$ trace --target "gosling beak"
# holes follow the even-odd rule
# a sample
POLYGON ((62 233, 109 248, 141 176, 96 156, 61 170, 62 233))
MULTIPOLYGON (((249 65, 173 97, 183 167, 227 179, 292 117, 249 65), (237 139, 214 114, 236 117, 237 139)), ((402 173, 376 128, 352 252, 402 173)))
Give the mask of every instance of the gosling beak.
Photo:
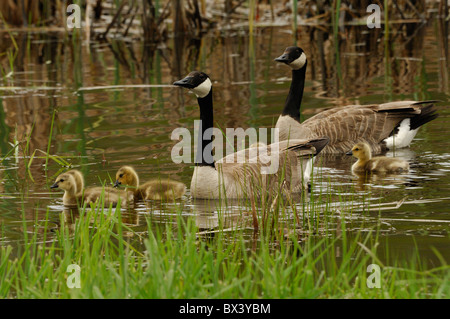
POLYGON ((353 155, 352 150, 350 150, 350 151, 345 154, 347 155, 353 155))
POLYGON ((280 62, 287 64, 291 63, 292 61, 292 59, 290 58, 288 53, 284 53, 284 54, 277 58, 275 58, 275 61, 280 62))
POLYGON ((186 77, 173 83, 173 85, 183 87, 189 89, 195 88, 196 86, 194 83, 194 77, 190 76, 186 76, 186 77))
POLYGON ((56 183, 55 183, 49 188, 53 189, 58 188, 58 184, 56 183))
POLYGON ((116 180, 113 186, 115 188, 119 187, 120 184, 121 186, 121 182, 118 181, 120 180, 116 180))

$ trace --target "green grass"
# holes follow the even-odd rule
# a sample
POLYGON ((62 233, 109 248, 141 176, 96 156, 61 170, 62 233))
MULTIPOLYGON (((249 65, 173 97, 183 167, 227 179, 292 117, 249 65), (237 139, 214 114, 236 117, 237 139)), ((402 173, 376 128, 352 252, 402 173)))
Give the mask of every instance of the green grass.
MULTIPOLYGON (((450 298, 450 269, 442 259, 442 266, 430 270, 421 260, 417 253, 406 262, 390 261, 390 265, 385 264, 377 258, 377 239, 379 234, 377 229, 363 233, 349 233, 343 221, 333 236, 307 234, 300 238, 296 235, 284 236, 281 231, 261 231, 256 239, 252 239, 251 231, 241 228, 231 232, 223 230, 222 225, 214 237, 198 237, 194 218, 185 218, 178 211, 172 223, 160 224, 152 220, 151 215, 147 218, 147 232, 137 233, 121 222, 121 210, 112 208, 105 210, 93 205, 80 211, 74 222, 69 222, 68 214, 61 213, 61 221, 55 240, 48 240, 48 217, 35 228, 41 230, 31 234, 24 233, 24 244, 15 249, 10 246, 0 246, 0 298, 7 298, 450 298), (366 281, 369 275, 367 268, 372 262, 381 266, 381 288, 367 288, 366 281), (71 263, 80 266, 80 288, 68 288, 67 281, 73 273, 66 271, 71 263)), ((272 230, 279 230, 281 226, 277 219, 272 230)), ((320 222, 326 225, 327 217, 320 222)))

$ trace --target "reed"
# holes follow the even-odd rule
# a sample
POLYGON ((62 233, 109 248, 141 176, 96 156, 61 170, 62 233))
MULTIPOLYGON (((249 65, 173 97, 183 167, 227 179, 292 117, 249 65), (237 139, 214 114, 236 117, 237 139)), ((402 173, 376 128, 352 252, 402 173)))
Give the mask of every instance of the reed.
POLYGON ((333 41, 335 52, 336 73, 337 77, 336 80, 337 96, 339 96, 339 88, 343 83, 342 70, 341 65, 339 43, 340 39, 339 38, 339 19, 341 3, 341 0, 336 0, 335 3, 335 11, 333 17, 332 15, 333 35, 333 41))
POLYGON ((51 123, 49 136, 47 148, 47 154, 45 164, 45 169, 47 172, 48 168, 48 162, 50 151, 51 143, 53 135, 53 130, 54 122, 55 118, 56 110, 54 110, 52 116, 52 118, 51 123))
POLYGON ((293 40, 293 45, 296 46, 297 46, 298 33, 298 23, 297 19, 298 13, 298 1, 296 0, 292 0, 292 22, 293 40))
MULTIPOLYGON (((248 50, 249 50, 248 54, 249 58, 249 69, 250 81, 249 88, 250 94, 249 101, 250 105, 250 109, 248 114, 250 115, 252 121, 257 118, 259 110, 256 91, 256 85, 255 66, 256 60, 255 47, 255 43, 253 27, 254 16, 254 0, 250 10, 249 25, 249 46, 248 50)), ((252 1, 249 2, 252 3, 252 1)))
POLYGON ((384 72, 385 79, 385 83, 387 91, 388 97, 387 101, 392 101, 393 97, 392 96, 393 92, 392 88, 393 86, 393 82, 391 73, 391 47, 390 36, 389 17, 388 0, 384 0, 384 5, 385 9, 384 16, 385 21, 384 22, 384 46, 385 52, 384 50, 385 60, 385 74, 384 72))
POLYGON ((2 74, 3 72, 3 77, 5 78, 9 77, 14 74, 14 62, 19 52, 19 48, 16 41, 14 36, 11 31, 8 24, 4 18, 2 13, 0 10, 0 22, 4 24, 3 25, 7 32, 12 44, 12 47, 8 48, 8 50, 4 53, 0 53, 0 56, 4 54, 6 54, 8 61, 9 66, 9 70, 8 74, 0 65, 0 70, 2 74))
MULTIPOLYGON (((8 137, 10 130, 10 129, 6 122, 6 116, 3 105, 3 100, 4 99, 0 98, 0 147, 1 155, 2 157, 6 156, 4 155, 9 153, 8 149, 10 148, 8 142, 8 137)), ((3 157, 1 163, 0 164, 3 162, 3 157)))
POLYGON ((255 16, 256 4, 255 0, 249 0, 248 6, 249 6, 248 25, 249 30, 249 34, 250 38, 253 37, 253 33, 255 16))

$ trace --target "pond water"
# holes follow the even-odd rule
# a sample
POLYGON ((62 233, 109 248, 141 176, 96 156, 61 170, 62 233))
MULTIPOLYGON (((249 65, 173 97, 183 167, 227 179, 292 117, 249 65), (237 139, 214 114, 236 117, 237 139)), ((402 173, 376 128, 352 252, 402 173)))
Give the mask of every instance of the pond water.
MULTIPOLYGON (((175 38, 155 47, 130 39, 85 43, 61 33, 41 32, 13 32, 19 50, 11 66, 6 56, 0 57, 0 63, 6 72, 0 90, 0 144, 2 159, 0 166, 0 203, 1 245, 18 245, 23 243, 23 232, 38 232, 44 221, 57 228, 62 213, 71 221, 70 213, 64 211, 61 192, 50 190, 50 185, 64 168, 55 160, 36 150, 56 155, 82 171, 89 186, 112 181, 118 168, 123 165, 134 165, 142 181, 158 177, 182 181, 189 187, 193 169, 190 164, 173 164, 170 155, 175 142, 169 139, 174 128, 185 127, 193 132, 193 121, 200 116, 195 96, 170 85, 193 70, 202 70, 210 75, 214 84, 215 122, 222 127, 273 127, 284 103, 290 83, 290 69, 273 61, 294 41, 290 26, 258 27, 252 39, 244 29, 211 32, 198 39, 175 38)), ((397 151, 395 155, 408 160, 412 166, 409 174, 379 179, 361 180, 353 176, 350 169, 355 159, 348 156, 324 157, 318 161, 311 191, 321 199, 316 202, 319 214, 327 214, 332 226, 328 231, 338 231, 343 212, 349 234, 380 224, 380 251, 385 251, 389 242, 389 254, 408 258, 417 247, 422 257, 436 266, 440 264, 432 246, 450 263, 450 132, 448 26, 435 19, 424 24, 393 25, 390 40, 386 44, 382 30, 356 26, 341 28, 338 41, 323 28, 301 27, 297 44, 305 50, 309 60, 305 92, 302 107, 302 117, 307 118, 323 108, 352 104, 380 103, 398 100, 439 100, 439 117, 420 129, 410 148, 397 151)), ((223 215, 206 203, 191 200, 188 189, 186 196, 174 203, 140 202, 132 210, 122 211, 124 222, 138 234, 147 232, 146 217, 150 217, 155 225, 169 223, 176 230, 175 214, 180 211, 184 219, 194 219, 200 231, 215 229, 222 217, 226 227, 248 223, 241 218, 243 209, 230 204, 223 215)), ((1 32, 0 53, 13 46, 6 32, 1 32)), ((44 236, 49 242, 55 238, 51 228, 44 236)), ((256 240, 248 229, 248 243, 256 240)), ((301 213, 305 203, 296 203, 301 213)))

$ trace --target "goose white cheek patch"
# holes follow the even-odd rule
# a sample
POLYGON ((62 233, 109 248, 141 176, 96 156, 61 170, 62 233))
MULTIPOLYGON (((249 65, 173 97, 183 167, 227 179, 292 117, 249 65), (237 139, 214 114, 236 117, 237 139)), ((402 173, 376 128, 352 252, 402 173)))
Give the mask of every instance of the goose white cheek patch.
POLYGON ((190 90, 199 98, 203 98, 208 95, 211 89, 212 85, 212 84, 209 78, 208 78, 196 87, 190 90))
POLYGON ((306 56, 303 51, 302 53, 299 58, 298 58, 289 64, 289 66, 293 69, 297 70, 301 68, 305 65, 306 61, 306 56))

